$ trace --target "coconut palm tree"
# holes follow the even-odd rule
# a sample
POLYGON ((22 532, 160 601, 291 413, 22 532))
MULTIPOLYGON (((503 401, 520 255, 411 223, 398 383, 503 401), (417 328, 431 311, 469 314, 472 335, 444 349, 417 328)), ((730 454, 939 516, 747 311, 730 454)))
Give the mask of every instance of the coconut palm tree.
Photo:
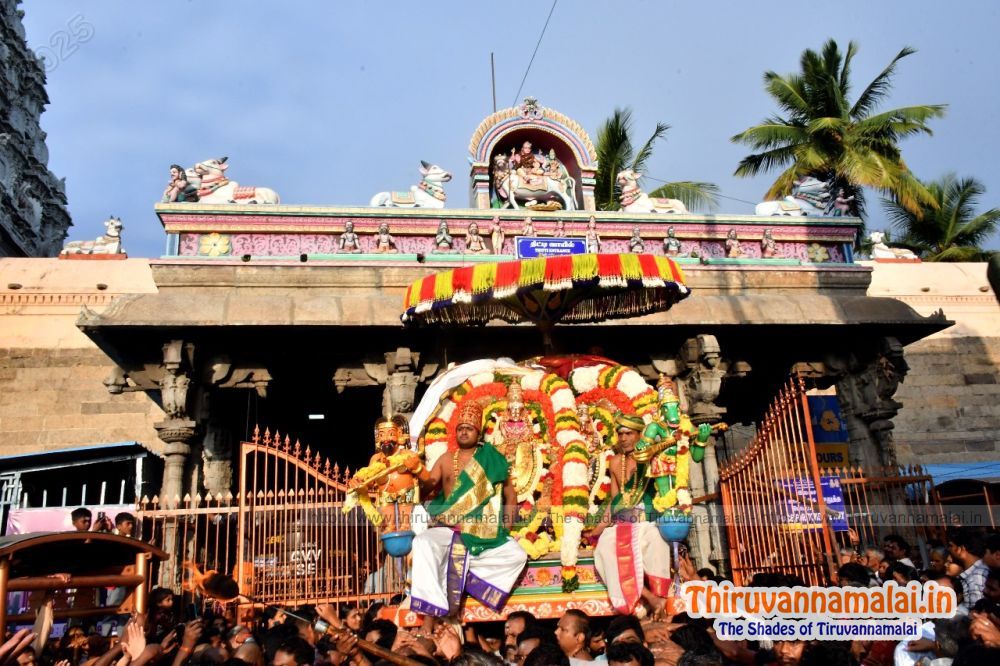
POLYGON ((954 174, 948 174, 939 179, 923 184, 933 199, 934 205, 928 205, 915 212, 902 205, 897 198, 883 200, 890 222, 903 235, 895 244, 911 249, 919 254, 924 261, 984 261, 989 259, 993 253, 982 249, 979 245, 1000 227, 1000 209, 994 208, 976 215, 975 209, 979 199, 985 192, 985 187, 975 178, 959 178, 954 174))
MULTIPOLYGON (((655 141, 664 137, 671 126, 658 122, 652 135, 646 140, 638 151, 634 150, 632 110, 627 108, 614 108, 613 114, 598 129, 596 150, 598 162, 598 171, 596 175, 595 197, 598 210, 618 210, 620 190, 616 180, 619 172, 625 169, 632 169, 638 173, 645 173, 645 167, 652 154, 655 141)), ((650 196, 679 199, 689 208, 703 207, 713 209, 717 207, 718 187, 711 183, 688 181, 666 182, 649 194, 650 196)))
POLYGON ((882 72, 871 81, 853 103, 849 101, 851 62, 859 50, 855 42, 849 42, 846 54, 842 54, 836 42, 830 38, 819 53, 807 49, 801 56, 801 72, 783 76, 769 70, 764 76, 765 89, 778 105, 780 112, 732 137, 732 141, 750 146, 756 152, 743 158, 735 172, 737 176, 750 177, 779 168, 783 170, 765 195, 769 201, 790 194, 795 179, 809 175, 831 182, 833 195, 842 187, 846 196, 855 196, 856 214, 864 215, 862 187, 869 187, 897 199, 906 210, 917 211, 932 205, 933 200, 903 161, 897 142, 914 134, 932 134, 926 121, 944 115, 945 105, 908 106, 885 111, 876 111, 891 90, 891 79, 900 60, 914 53, 915 49, 903 48, 882 72))

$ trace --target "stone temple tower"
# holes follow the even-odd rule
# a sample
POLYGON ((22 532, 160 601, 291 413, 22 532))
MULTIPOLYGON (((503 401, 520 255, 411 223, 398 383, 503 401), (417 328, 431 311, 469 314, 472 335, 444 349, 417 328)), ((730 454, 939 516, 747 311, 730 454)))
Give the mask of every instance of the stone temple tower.
POLYGON ((40 116, 49 100, 45 90, 46 78, 44 64, 27 46, 22 20, 24 13, 18 6, 21 0, 0 0, 0 256, 25 256, 44 257, 57 255, 72 223, 67 209, 64 183, 48 170, 48 152, 45 142, 46 135, 39 125, 40 116))

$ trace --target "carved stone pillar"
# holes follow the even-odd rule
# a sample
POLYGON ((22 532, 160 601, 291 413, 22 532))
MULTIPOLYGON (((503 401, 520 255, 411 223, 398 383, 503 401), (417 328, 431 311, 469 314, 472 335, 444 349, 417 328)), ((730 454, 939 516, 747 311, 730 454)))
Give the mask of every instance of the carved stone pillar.
POLYGON ((193 346, 180 340, 173 340, 163 346, 163 372, 159 382, 162 407, 166 416, 165 420, 154 424, 160 439, 165 443, 163 480, 160 493, 161 505, 170 506, 184 495, 185 489, 185 469, 198 426, 189 411, 193 346))
POLYGON ((812 377, 821 385, 835 384, 842 411, 848 427, 851 463, 874 469, 880 466, 895 466, 897 461, 892 432, 894 425, 892 420, 903 405, 892 397, 910 369, 904 358, 902 346, 896 338, 886 336, 873 349, 853 351, 830 356, 821 363, 800 363, 795 369, 812 377))

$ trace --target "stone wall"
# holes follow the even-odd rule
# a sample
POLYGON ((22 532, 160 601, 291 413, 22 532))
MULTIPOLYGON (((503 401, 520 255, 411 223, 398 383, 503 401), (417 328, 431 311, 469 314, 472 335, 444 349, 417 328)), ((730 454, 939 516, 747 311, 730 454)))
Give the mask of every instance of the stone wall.
POLYGON ((160 443, 151 424, 163 418, 161 410, 142 391, 111 396, 102 383, 114 366, 98 348, 81 349, 21 348, 17 349, 0 349, 0 453, 7 455, 34 453, 48 450, 135 440, 155 451, 160 443))
POLYGON ((143 391, 111 395, 103 383, 115 367, 111 360, 75 326, 83 306, 101 312, 117 294, 155 291, 147 260, 97 261, 63 261, 52 259, 0 259, 0 456, 124 441, 137 441, 156 453, 162 445, 151 424, 163 419, 163 412, 143 391))
POLYGON ((1000 459, 1000 379, 997 372, 1000 367, 1000 338, 935 337, 910 345, 906 350, 906 358, 911 370, 895 396, 904 405, 895 420, 895 434, 900 462, 909 463, 980 462, 1000 459))
POLYGON ((1000 305, 986 280, 986 263, 935 264, 931 263, 910 264, 870 262, 873 270, 869 295, 897 297, 925 316, 941 308, 955 325, 930 337, 907 346, 904 354, 910 369, 894 398, 904 405, 895 418, 894 436, 899 462, 905 464, 924 464, 995 461, 1000 459, 1000 305))

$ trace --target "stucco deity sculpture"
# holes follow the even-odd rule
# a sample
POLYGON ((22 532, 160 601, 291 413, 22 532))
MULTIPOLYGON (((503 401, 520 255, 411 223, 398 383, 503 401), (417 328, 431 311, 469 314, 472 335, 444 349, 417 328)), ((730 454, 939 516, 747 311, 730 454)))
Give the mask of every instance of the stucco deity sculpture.
POLYGON ((640 227, 636 226, 632 228, 632 235, 629 240, 629 251, 632 253, 636 253, 640 254, 645 252, 645 243, 641 236, 641 231, 640 227))
POLYGON ((545 185, 545 170, 542 158, 532 152, 532 144, 526 140, 518 153, 512 148, 509 162, 514 172, 520 179, 522 185, 531 188, 539 188, 545 185))
POLYGON ((536 236, 537 234, 532 219, 529 217, 525 217, 522 228, 521 235, 524 236, 536 236))
POLYGON ((559 238, 566 237, 567 233, 565 227, 565 222, 562 220, 556 220, 553 230, 553 236, 559 238))
POLYGON ((885 242, 885 233, 880 231, 876 231, 869 234, 869 239, 872 243, 871 255, 873 259, 904 259, 914 261, 920 261, 915 253, 908 249, 902 248, 891 248, 885 242))
POLYGON ((272 204, 280 204, 280 198, 273 189, 253 186, 241 186, 238 182, 228 179, 225 173, 229 166, 227 157, 200 161, 191 169, 186 170, 185 176, 191 185, 197 188, 197 199, 190 199, 204 203, 272 204))
POLYGON ((729 258, 738 258, 743 256, 743 250, 737 237, 737 233, 735 229, 729 229, 725 243, 726 256, 729 258))
POLYGON ((601 239, 597 229, 596 217, 592 215, 588 222, 587 229, 584 236, 585 240, 586 248, 587 253, 599 253, 601 250, 601 239))
POLYGON ((418 480, 425 480, 430 476, 419 456, 408 448, 409 436, 407 421, 402 415, 395 415, 391 418, 380 417, 376 422, 374 434, 376 451, 366 467, 359 469, 349 484, 368 518, 384 533, 410 530, 412 507, 418 500, 418 480), (371 505, 371 495, 375 496, 375 509, 371 505))
POLYGON ((832 204, 832 214, 834 217, 841 216, 848 216, 853 214, 853 209, 855 205, 856 198, 854 195, 847 197, 844 188, 838 188, 837 195, 832 204))
POLYGON ((170 165, 170 178, 161 199, 161 203, 184 202, 195 202, 199 200, 198 193, 198 188, 190 183, 184 168, 177 164, 170 165))
POLYGON ((638 181, 643 176, 630 168, 617 173, 617 182, 621 190, 620 203, 623 211, 638 213, 688 213, 687 207, 680 200, 665 198, 651 198, 639 188, 638 181))
POLYGON ((398 253, 394 237, 389 232, 389 226, 387 222, 382 222, 379 226, 378 230, 374 237, 374 251, 377 253, 398 253))
POLYGON ((78 254, 87 255, 112 255, 123 254, 121 239, 123 225, 120 218, 111 217, 103 223, 107 233, 92 241, 70 241, 65 244, 60 255, 74 255, 78 254))
MULTIPOLYGON (((695 428, 688 416, 680 411, 680 403, 672 381, 662 374, 658 386, 659 411, 653 421, 646 426, 636 447, 636 460, 648 464, 646 475, 655 483, 656 494, 653 500, 653 508, 659 513, 675 508, 686 512, 691 507, 691 497, 688 489, 689 466, 692 461, 698 463, 703 460, 705 448, 708 444, 714 427, 704 423, 695 428)), ((716 427, 724 430, 724 424, 716 427)))
POLYGON ((422 160, 419 171, 423 179, 418 185, 411 186, 409 192, 380 192, 373 196, 369 202, 369 206, 403 207, 444 208, 447 197, 442 184, 451 181, 452 175, 440 167, 422 160))
POLYGON ((358 234, 354 230, 354 226, 353 222, 349 221, 345 223, 345 231, 340 235, 338 243, 338 251, 344 253, 361 253, 362 251, 358 234))
POLYGON ((761 247, 761 256, 764 258, 772 258, 776 256, 777 252, 776 243, 773 238, 771 229, 765 229, 760 243, 761 247))
POLYGON ((778 201, 767 201, 759 203, 755 208, 755 214, 761 216, 820 216, 828 214, 830 205, 830 183, 810 176, 798 178, 794 183, 791 194, 778 201))
POLYGON ((434 252, 441 253, 451 253, 453 250, 454 240, 450 232, 448 224, 446 220, 442 220, 439 225, 437 233, 434 240, 435 248, 434 252))
POLYGON ((681 252, 681 242, 676 238, 674 226, 669 226, 666 237, 664 238, 663 245, 664 254, 668 256, 678 256, 681 252))
POLYGON ((468 227, 465 240, 466 244, 466 252, 476 254, 488 254, 489 250, 483 237, 480 233, 477 222, 471 222, 468 227))
POLYGON ((532 151, 532 142, 524 141, 519 151, 513 148, 503 164, 501 154, 494 156, 492 167, 492 178, 493 190, 497 197, 495 204, 501 207, 526 208, 541 210, 572 210, 576 208, 575 181, 550 149, 550 158, 532 151))
POLYGON ((494 216, 491 222, 491 241, 493 254, 497 255, 502 254, 505 238, 505 234, 499 216, 494 216))

